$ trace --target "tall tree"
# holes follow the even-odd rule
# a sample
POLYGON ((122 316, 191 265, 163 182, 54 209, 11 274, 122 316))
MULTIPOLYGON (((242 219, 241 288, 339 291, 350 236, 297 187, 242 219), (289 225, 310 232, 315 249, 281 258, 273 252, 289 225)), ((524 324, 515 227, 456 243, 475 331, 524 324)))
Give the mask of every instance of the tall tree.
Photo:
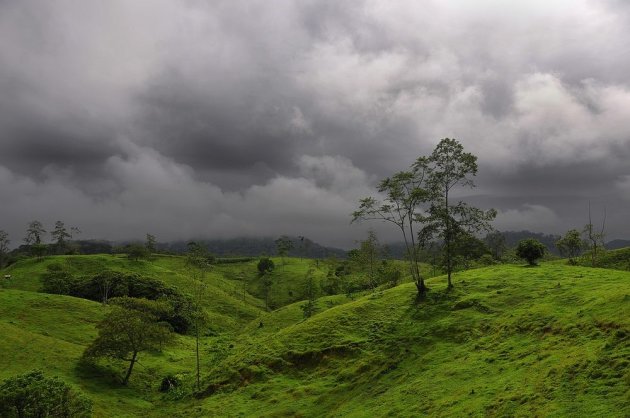
POLYGON ((411 275, 416 286, 419 297, 424 297, 428 289, 425 284, 424 278, 420 272, 419 257, 419 248, 416 238, 417 231, 416 224, 422 217, 422 208, 429 201, 430 193, 426 186, 427 166, 418 164, 411 167, 410 171, 401 171, 381 181, 378 187, 377 191, 384 196, 382 202, 373 197, 368 197, 360 200, 358 210, 352 213, 352 222, 367 220, 379 220, 395 225, 400 231, 404 241, 407 259, 411 275))
POLYGON ((198 392, 201 388, 201 376, 200 347, 201 329, 207 321, 207 317, 205 312, 201 307, 206 288, 205 278, 207 272, 210 267, 208 260, 209 255, 207 249, 197 242, 190 242, 188 245, 188 252, 186 258, 186 262, 191 282, 191 288, 193 295, 193 302, 188 313, 189 318, 194 327, 195 337, 196 378, 196 385, 198 392))
POLYGON ((484 240, 490 251, 492 255, 495 260, 501 260, 507 248, 505 236, 499 231, 492 231, 486 235, 484 240))
POLYGON ((60 221, 56 221, 53 232, 51 230, 51 235, 55 243, 57 253, 63 253, 65 249, 66 245, 66 240, 72 238, 72 234, 66 229, 64 222, 60 221))
POLYGON ((127 385, 135 364, 137 363, 139 353, 146 351, 155 351, 160 350, 162 346, 172 340, 173 334, 169 325, 158 321, 171 307, 168 303, 123 297, 109 300, 114 306, 108 315, 101 321, 97 327, 99 331, 97 338, 88 346, 84 354, 86 358, 108 357, 129 362, 128 368, 122 381, 122 385, 127 385))
POLYGON ((377 236, 373 230, 369 230, 367 239, 360 242, 360 246, 356 255, 357 260, 361 266, 361 268, 367 272, 368 278, 368 285, 373 289, 377 286, 377 272, 378 266, 381 256, 381 248, 377 236))
POLYGON ((146 235, 145 246, 150 254, 152 254, 156 252, 156 238, 155 236, 148 233, 146 235))
POLYGON ((422 215, 422 221, 425 225, 419 235, 422 242, 435 238, 441 239, 444 243, 448 288, 453 288, 451 277, 453 269, 454 243, 458 236, 467 236, 461 232, 470 233, 491 230, 490 223, 496 216, 496 211, 492 209, 484 211, 469 205, 461 201, 452 201, 453 189, 457 187, 475 187, 472 177, 477 176, 477 157, 470 153, 464 152, 463 145, 455 139, 443 138, 438 144, 430 156, 419 158, 414 165, 417 169, 427 170, 427 183, 431 192, 430 198, 431 205, 426 215, 422 215))
POLYGON ((10 241, 8 237, 8 233, 3 230, 0 230, 0 268, 3 268, 5 266, 7 254, 8 253, 10 241))
POLYGON ((310 268, 306 274, 304 289, 304 298, 308 301, 303 305, 301 307, 303 311, 304 318, 309 318, 315 313, 316 309, 316 301, 318 290, 318 286, 314 278, 314 269, 310 268))
POLYGON ((605 230, 606 218, 606 211, 604 207, 604 212, 601 229, 597 232, 594 225, 592 221, 591 212, 591 205, 589 201, 588 210, 588 222, 585 226, 583 231, 588 241, 588 246, 591 253, 592 266, 595 267, 597 263, 598 250, 603 249, 604 247, 605 230))
POLYGON ((277 254, 282 258, 283 265, 287 264, 286 263, 285 258, 293 247, 293 243, 291 239, 284 235, 279 237, 279 238, 275 240, 277 254))
POLYGON ((26 236, 24 240, 27 245, 41 244, 42 237, 46 232, 41 221, 35 220, 29 223, 27 227, 27 231, 26 236))

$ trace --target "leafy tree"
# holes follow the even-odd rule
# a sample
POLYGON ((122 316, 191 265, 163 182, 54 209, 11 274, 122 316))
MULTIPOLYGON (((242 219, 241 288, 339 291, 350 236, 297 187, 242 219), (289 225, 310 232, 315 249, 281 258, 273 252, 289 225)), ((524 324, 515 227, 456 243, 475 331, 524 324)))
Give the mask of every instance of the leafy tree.
POLYGON ((170 342, 173 337, 171 327, 167 324, 159 321, 160 316, 164 315, 171 307, 165 302, 151 301, 144 299, 136 299, 124 297, 111 299, 113 305, 112 310, 97 326, 99 333, 97 337, 87 348, 83 355, 87 358, 107 357, 130 362, 122 382, 123 385, 127 385, 134 366, 137 362, 139 353, 147 351, 159 351, 163 345, 170 342))
POLYGON ((465 269, 470 268, 473 260, 479 260, 484 255, 489 253, 489 250, 484 241, 467 232, 462 231, 454 241, 452 250, 454 257, 454 266, 459 266, 465 269))
POLYGON ((265 273, 272 272, 275 266, 273 260, 267 257, 265 257, 260 259, 257 265, 257 269, 259 273, 262 277, 265 273))
POLYGON ((430 194, 426 186, 427 166, 415 165, 408 171, 401 171, 381 181, 376 191, 385 196, 381 202, 372 196, 360 200, 358 210, 352 213, 352 222, 367 220, 380 220, 395 225, 400 231, 404 241, 409 268, 419 296, 423 298, 428 289, 420 272, 419 257, 419 246, 416 240, 417 231, 415 227, 421 216, 423 206, 428 202, 430 194))
POLYGON ((277 254, 281 257, 283 261, 283 265, 287 264, 285 258, 289 252, 293 247, 293 243, 291 239, 284 235, 276 239, 275 242, 277 254))
POLYGON ((499 231, 494 231, 487 234, 484 240, 492 255, 495 260, 501 260, 507 248, 506 241, 504 234, 499 231))
POLYGON ((34 220, 29 223, 27 228, 27 232, 26 236, 24 240, 27 245, 40 244, 43 236, 46 232, 41 222, 37 220, 34 220))
POLYGON ((137 261, 141 259, 145 259, 149 257, 149 253, 147 249, 144 245, 133 243, 134 244, 129 244, 124 248, 128 258, 137 261))
POLYGON ((575 258, 580 256, 584 249, 587 244, 582 240, 581 233, 575 229, 571 229, 561 238, 556 241, 555 244, 562 256, 569 258, 569 263, 575 263, 575 258))
POLYGON ((360 247, 354 254, 354 259, 368 275, 368 286, 374 289, 377 285, 377 271, 381 253, 381 248, 377 237, 374 231, 369 230, 367 239, 360 242, 360 247))
POLYGON ((435 238, 441 239, 444 243, 446 273, 447 271, 448 289, 453 287, 451 277, 454 265, 454 259, 455 241, 459 238, 485 230, 491 230, 490 223, 496 216, 496 211, 492 209, 485 211, 471 206, 461 201, 452 202, 452 192, 455 187, 475 187, 472 177, 477 173, 477 157, 470 153, 464 152, 463 145, 455 139, 443 138, 438 144, 430 156, 418 158, 414 165, 417 170, 427 171, 427 182, 430 192, 430 198, 431 204, 427 214, 422 216, 421 220, 424 225, 419 234, 419 240, 425 242, 435 238))
POLYGON ((517 246, 516 250, 516 254, 518 257, 526 260, 530 266, 536 266, 536 261, 544 256, 547 250, 546 246, 539 241, 533 238, 529 238, 520 241, 517 246))
POLYGON ((150 254, 152 254, 156 252, 156 237, 153 235, 147 233, 146 235, 145 246, 147 250, 150 254))
POLYGON ((54 230, 50 232, 52 237, 55 242, 57 253, 63 253, 65 249, 66 245, 66 239, 71 239, 72 235, 66 228, 64 222, 56 220, 54 230))
POLYGON ((0 268, 4 267, 6 263, 6 260, 9 248, 10 241, 8 237, 8 233, 3 230, 0 230, 0 268))
POLYGON ((24 418, 55 417, 72 418, 91 417, 92 409, 92 401, 79 391, 73 388, 57 377, 46 377, 41 370, 35 370, 4 380, 0 385, 0 416, 7 418, 24 418))

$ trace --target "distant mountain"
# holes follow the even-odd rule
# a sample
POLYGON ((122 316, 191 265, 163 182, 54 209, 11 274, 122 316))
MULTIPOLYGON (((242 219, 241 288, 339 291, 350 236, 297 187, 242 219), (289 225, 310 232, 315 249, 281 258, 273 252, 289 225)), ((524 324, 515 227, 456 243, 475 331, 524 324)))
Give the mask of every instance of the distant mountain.
POLYGON ((605 245, 606 249, 613 250, 623 248, 630 247, 630 240, 617 239, 607 242, 605 245))
MULTIPOLYGON (((197 240, 210 252, 215 255, 224 257, 229 256, 246 256, 277 255, 275 240, 274 238, 233 238, 235 239, 215 240, 197 240)), ((345 250, 332 247, 326 247, 314 242, 307 238, 290 237, 294 247, 289 252, 289 256, 309 258, 324 258, 332 256, 339 258, 345 258, 347 254, 345 250)), ((164 251, 176 253, 183 253, 187 251, 187 246, 190 241, 179 241, 175 242, 165 243, 158 244, 158 249, 164 251)))

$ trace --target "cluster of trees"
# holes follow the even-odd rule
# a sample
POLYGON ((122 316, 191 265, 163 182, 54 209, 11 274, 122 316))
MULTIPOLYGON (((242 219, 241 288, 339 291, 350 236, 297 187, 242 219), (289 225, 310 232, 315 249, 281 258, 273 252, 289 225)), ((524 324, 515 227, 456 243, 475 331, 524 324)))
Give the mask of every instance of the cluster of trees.
POLYGON ((385 197, 381 200, 371 196, 361 200, 357 211, 352 214, 353 221, 366 220, 382 220, 393 224, 399 229, 406 247, 406 255, 409 262, 409 269, 417 288, 420 298, 426 294, 427 288, 420 270, 420 249, 430 242, 437 240, 443 244, 448 287, 453 288, 451 276, 455 266, 454 261, 456 242, 484 230, 491 230, 490 223, 496 215, 494 208, 486 211, 474 207, 452 197, 456 187, 474 187, 473 177, 477 174, 477 157, 464 151, 463 146, 456 139, 443 138, 430 155, 419 157, 408 170, 399 172, 381 181, 377 191, 385 197))

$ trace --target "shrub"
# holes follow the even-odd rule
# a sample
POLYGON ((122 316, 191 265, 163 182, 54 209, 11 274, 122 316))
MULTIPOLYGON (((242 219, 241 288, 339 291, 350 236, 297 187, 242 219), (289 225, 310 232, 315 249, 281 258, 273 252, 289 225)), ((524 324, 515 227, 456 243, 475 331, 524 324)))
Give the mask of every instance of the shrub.
POLYGON ((12 377, 0 383, 0 416, 9 418, 16 417, 90 417, 92 410, 92 401, 77 390, 72 388, 59 378, 55 377, 51 378, 45 377, 42 371, 36 370, 24 374, 12 377))
POLYGON ((260 275, 273 271, 275 267, 273 260, 269 258, 265 257, 266 258, 261 258, 257 265, 257 269, 258 269, 260 275))
POLYGON ((521 240, 518 245, 516 249, 516 255, 521 258, 526 260, 530 266, 536 265, 536 261, 544 256, 547 250, 544 244, 537 240, 532 238, 528 238, 530 239, 521 240))

